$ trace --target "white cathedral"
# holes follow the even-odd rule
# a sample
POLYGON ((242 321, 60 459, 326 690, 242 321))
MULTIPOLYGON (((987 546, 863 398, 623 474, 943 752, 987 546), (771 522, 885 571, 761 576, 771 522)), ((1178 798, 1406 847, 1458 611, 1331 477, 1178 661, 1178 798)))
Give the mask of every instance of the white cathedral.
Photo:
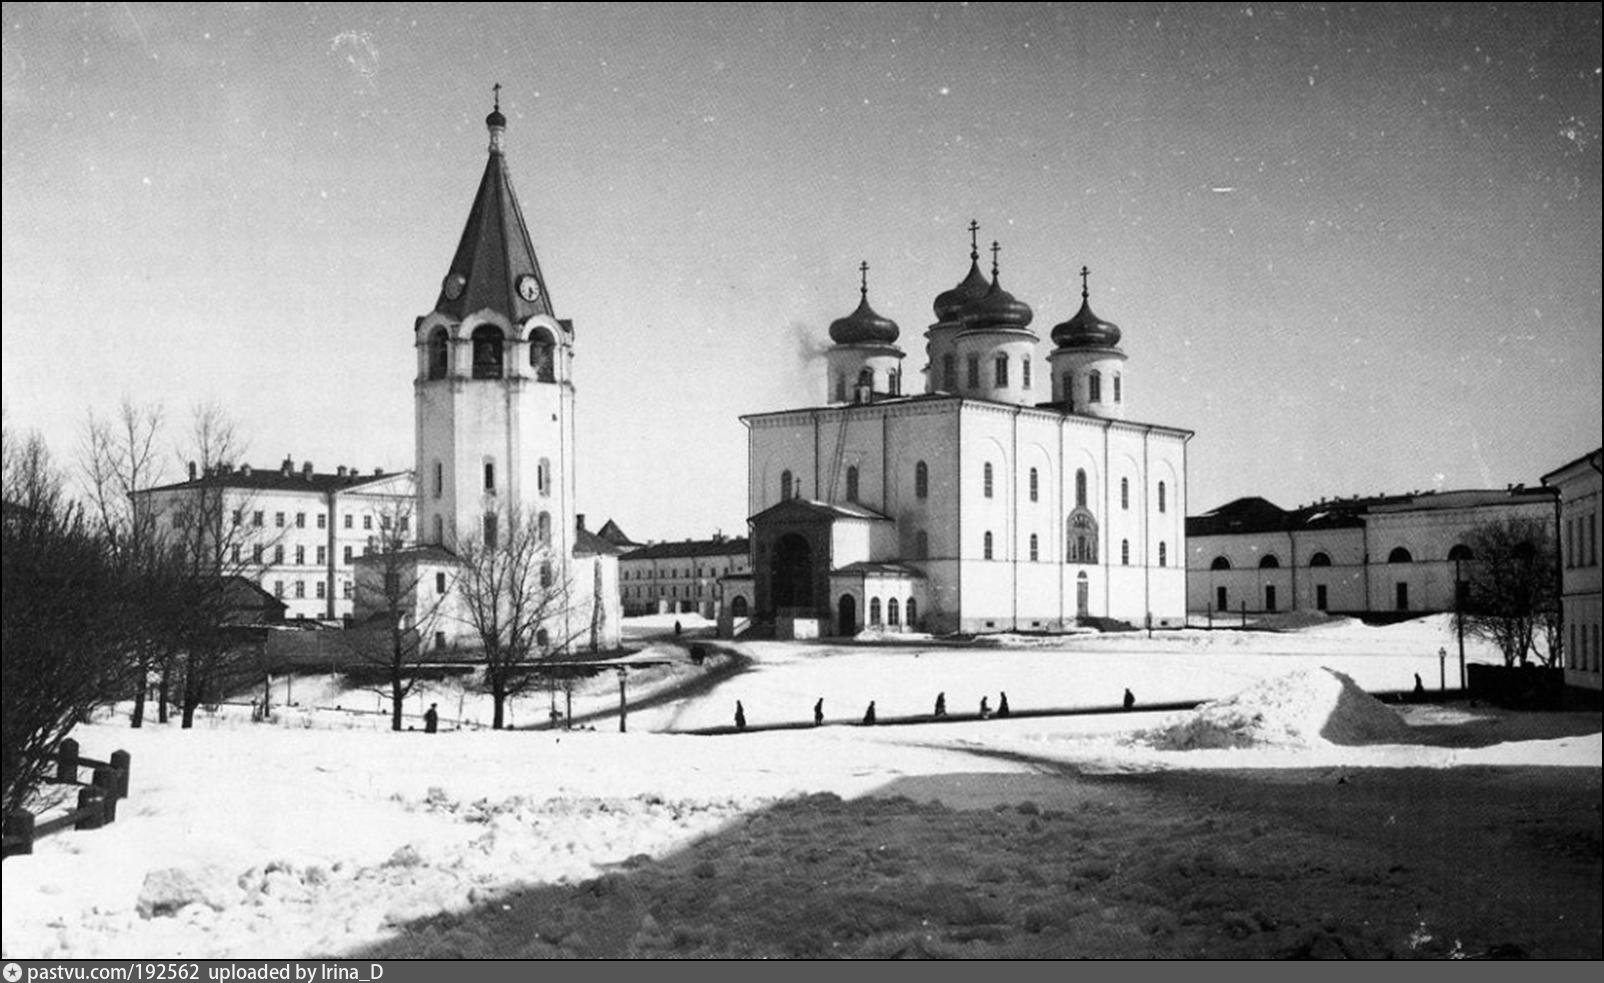
POLYGON ((1187 430, 1127 419, 1132 389, 1120 328, 1092 313, 1084 266, 1081 309, 1051 330, 1052 352, 1039 364, 1032 309, 1001 286, 995 245, 990 279, 980 269, 976 224, 971 223, 971 268, 961 283, 937 296, 926 340, 925 392, 905 395, 898 325, 871 309, 866 268, 857 310, 831 323, 826 405, 747 415, 752 574, 723 580, 722 630, 735 634, 754 626, 782 637, 851 636, 863 630, 951 632, 1058 630, 1079 624, 1115 621, 1140 626, 1183 626, 1186 609, 1185 523, 1187 430))
MULTIPOLYGON (((485 120, 490 136, 488 159, 461 237, 433 308, 415 320, 416 526, 420 545, 409 551, 407 582, 416 584, 415 617, 436 647, 478 644, 459 597, 452 597, 459 572, 458 548, 468 543, 493 544, 509 536, 511 522, 530 523, 541 541, 543 588, 563 593, 539 635, 554 650, 618 648, 621 624, 616 547, 584 529, 575 505, 574 325, 558 317, 511 182, 503 146, 506 119, 497 106, 485 120)), ((368 557, 358 572, 358 619, 364 615, 362 582, 381 575, 379 558, 368 557)))

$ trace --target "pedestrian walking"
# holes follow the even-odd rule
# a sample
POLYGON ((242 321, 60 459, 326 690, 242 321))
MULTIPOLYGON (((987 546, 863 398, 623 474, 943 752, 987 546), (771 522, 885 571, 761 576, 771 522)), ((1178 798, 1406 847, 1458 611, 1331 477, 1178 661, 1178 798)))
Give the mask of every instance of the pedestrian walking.
POLYGON ((999 717, 1005 717, 1010 715, 1010 709, 1006 692, 1001 692, 996 715, 999 717))
POLYGON ((424 716, 426 733, 435 733, 438 729, 438 719, 437 704, 431 704, 424 716))
POLYGON ((1124 709, 1129 710, 1135 705, 1135 697, 1129 688, 1124 689, 1123 704, 1124 709))
POLYGON ((863 725, 874 725, 876 722, 876 712, 875 701, 871 700, 868 706, 863 719, 863 725))
POLYGON ((682 630, 682 626, 680 620, 676 620, 674 624, 674 634, 676 637, 681 635, 682 630))
POLYGON ((979 715, 981 719, 987 719, 992 715, 987 697, 983 696, 980 702, 979 715))
POLYGON ((1425 691, 1422 679, 1419 673, 1414 673, 1414 686, 1413 695, 1416 702, 1425 700, 1425 691))
POLYGON ((737 730, 745 730, 747 723, 744 708, 741 701, 739 699, 736 704, 735 713, 735 725, 737 730))
POLYGON ((947 715, 945 695, 944 691, 937 694, 934 709, 934 716, 939 718, 947 715))
POLYGON ((814 725, 818 726, 822 725, 823 719, 823 700, 821 696, 815 704, 813 711, 814 725))

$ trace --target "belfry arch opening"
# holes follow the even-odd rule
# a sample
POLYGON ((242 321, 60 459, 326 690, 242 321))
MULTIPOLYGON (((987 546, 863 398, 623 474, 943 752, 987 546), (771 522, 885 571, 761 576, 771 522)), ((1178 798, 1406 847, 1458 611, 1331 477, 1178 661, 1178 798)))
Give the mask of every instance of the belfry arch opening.
POLYGON ((813 565, 812 550, 806 538, 796 533, 787 533, 775 542, 771 563, 771 596, 776 610, 812 608, 814 602, 813 591, 813 565))
POLYGON ((555 359, 556 347, 554 339, 544 328, 536 327, 531 330, 529 336, 529 357, 532 373, 538 382, 555 382, 555 359))
POLYGON ((482 325, 473 331, 471 338, 473 355, 472 375, 473 379, 502 379, 504 358, 503 352, 504 338, 502 331, 493 325, 482 325))

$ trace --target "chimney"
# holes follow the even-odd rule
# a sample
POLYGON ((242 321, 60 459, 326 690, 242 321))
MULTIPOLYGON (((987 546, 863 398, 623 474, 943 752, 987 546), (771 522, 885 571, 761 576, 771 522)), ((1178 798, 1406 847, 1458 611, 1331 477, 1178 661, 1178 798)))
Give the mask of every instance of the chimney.
POLYGON ((345 477, 347 474, 347 468, 344 464, 337 467, 337 476, 341 477, 345 477))
POLYGON ((291 457, 288 456, 282 461, 280 471, 283 477, 289 477, 293 471, 294 463, 291 457))
POLYGON ((311 481, 313 477, 314 467, 312 461, 305 461, 302 466, 302 475, 305 481, 311 481))
POLYGON ((192 481, 196 480, 198 476, 198 467, 196 461, 190 461, 188 464, 188 478, 192 481))
POLYGON ((374 470, 374 474, 376 477, 383 476, 385 472, 382 467, 376 467, 374 470))

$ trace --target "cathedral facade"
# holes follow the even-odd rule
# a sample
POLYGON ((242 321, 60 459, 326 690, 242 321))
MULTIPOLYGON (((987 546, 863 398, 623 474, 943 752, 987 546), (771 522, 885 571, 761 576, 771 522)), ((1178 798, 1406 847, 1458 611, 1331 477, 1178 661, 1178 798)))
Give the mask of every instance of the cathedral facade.
POLYGON ((983 274, 973 237, 968 275, 934 300, 935 321, 927 328, 924 392, 905 393, 900 328, 869 305, 866 271, 856 311, 831 323, 824 405, 747 415, 752 574, 724 580, 724 628, 733 633, 756 621, 784 637, 855 634, 866 629, 893 632, 1051 631, 1105 619, 1137 626, 1184 625, 1186 606, 1184 533, 1187 430, 1128 419, 1132 390, 1120 328, 1092 313, 1084 268, 1081 308, 1051 330, 1052 352, 1041 360, 1030 307, 1002 287, 994 243, 991 276, 983 274))

